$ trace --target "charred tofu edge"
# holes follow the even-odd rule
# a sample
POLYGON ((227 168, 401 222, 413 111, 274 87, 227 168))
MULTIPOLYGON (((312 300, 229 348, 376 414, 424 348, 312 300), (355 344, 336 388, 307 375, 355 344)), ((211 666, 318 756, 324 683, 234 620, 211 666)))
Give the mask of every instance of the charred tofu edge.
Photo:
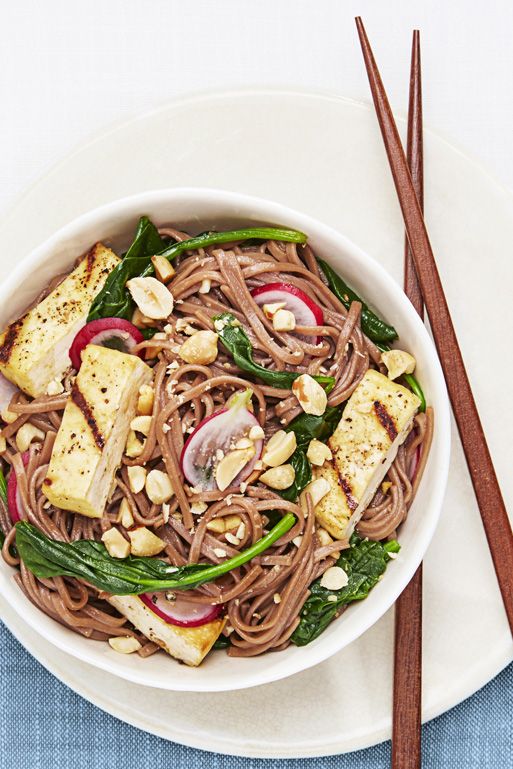
POLYGON ((328 442, 334 458, 319 468, 313 468, 313 477, 325 477, 333 488, 316 506, 315 514, 321 525, 339 540, 350 536, 397 455, 397 451, 408 435, 420 403, 416 395, 406 388, 390 380, 380 372, 370 369, 359 384, 348 401, 339 424, 328 442), (357 469, 362 470, 368 476, 365 488, 355 490, 357 469), (397 408, 390 408, 390 398, 397 408), (358 467, 358 454, 362 461, 358 467), (354 440, 352 435, 360 431, 354 440), (360 402, 363 396, 366 401, 360 402), (352 472, 347 471, 353 466, 352 472))
POLYGON ((75 335, 86 322, 92 301, 103 286, 111 271, 120 261, 115 252, 98 242, 71 272, 41 301, 8 326, 0 336, 0 371, 22 390, 33 397, 45 394, 48 384, 54 379, 61 379, 66 369, 70 367, 69 348, 75 335))

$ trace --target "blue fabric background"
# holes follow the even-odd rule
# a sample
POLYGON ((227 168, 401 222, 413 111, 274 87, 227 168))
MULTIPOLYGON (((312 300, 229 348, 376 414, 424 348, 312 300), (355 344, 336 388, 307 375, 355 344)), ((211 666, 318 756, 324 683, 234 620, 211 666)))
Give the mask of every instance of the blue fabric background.
MULTIPOLYGON (((243 759, 204 752, 167 742, 122 723, 85 701, 58 681, 27 653, 0 623, 0 690, 1 706, 0 729, 0 769, 187 769, 336 769, 387 769, 390 761, 390 742, 351 754, 315 759, 279 760, 243 759)), ((424 769, 509 769, 513 766, 513 663, 488 685, 468 700, 424 727, 423 737, 424 769)))

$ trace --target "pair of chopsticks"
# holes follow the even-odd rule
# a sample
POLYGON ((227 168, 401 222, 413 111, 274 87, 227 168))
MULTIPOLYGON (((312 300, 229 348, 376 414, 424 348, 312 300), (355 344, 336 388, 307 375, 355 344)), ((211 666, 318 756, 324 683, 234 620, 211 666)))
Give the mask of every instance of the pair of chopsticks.
MULTIPOLYGON (((509 625, 513 635, 513 534, 468 378, 424 221, 422 209, 422 146, 420 88, 420 49, 418 35, 414 37, 410 91, 409 138, 408 161, 405 155, 384 87, 361 18, 357 17, 356 22, 376 112, 403 216, 408 244, 406 259, 406 289, 419 311, 423 299, 445 378, 448 391, 493 561, 509 625)), ((420 697, 421 669, 420 641, 421 621, 420 616, 421 574, 417 573, 398 603, 396 634, 396 669, 394 676, 394 706, 392 764, 395 769, 420 766, 420 697), (411 647, 401 635, 408 632, 408 626, 415 626, 411 647)))

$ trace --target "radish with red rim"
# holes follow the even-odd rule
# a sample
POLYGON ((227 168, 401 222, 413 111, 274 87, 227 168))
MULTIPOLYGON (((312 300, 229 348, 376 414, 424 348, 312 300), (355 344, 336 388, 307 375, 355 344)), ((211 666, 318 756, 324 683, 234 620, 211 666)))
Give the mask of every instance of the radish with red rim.
MULTIPOLYGON (((86 345, 93 344, 110 348, 126 353, 132 353, 135 346, 144 340, 144 336, 138 328, 126 319, 111 317, 94 320, 88 323, 76 334, 69 351, 70 360, 74 369, 79 370, 81 365, 81 354, 86 345)), ((143 357, 143 353, 138 353, 139 357, 143 357)))
MULTIPOLYGON (((259 307, 269 304, 284 303, 284 309, 288 310, 295 315, 296 325, 310 327, 320 326, 324 325, 324 318, 322 308, 303 291, 294 285, 282 282, 275 282, 259 286, 250 292, 254 300, 259 307)), ((321 337, 316 337, 316 344, 320 343, 321 337)))
MULTIPOLYGON (((13 467, 11 467, 7 484, 7 502, 9 514, 12 522, 14 524, 22 519, 20 513, 23 508, 21 497, 18 487, 16 474, 13 467)), ((29 452, 25 451, 21 456, 24 466, 27 467, 29 460, 29 452)))
POLYGON ((197 627, 213 621, 222 613, 222 606, 197 603, 185 600, 181 597, 168 598, 166 593, 158 592, 156 593, 144 593, 139 596, 143 603, 154 613, 169 624, 181 627, 197 627))
MULTIPOLYGON (((219 411, 207 417, 201 421, 184 445, 180 460, 181 469, 187 481, 194 487, 203 491, 216 490, 215 469, 220 456, 229 452, 241 438, 247 437, 252 427, 260 424, 248 407, 251 401, 252 391, 248 389, 234 395, 228 403, 228 408, 219 411)), ((261 456, 263 440, 254 440, 255 453, 231 484, 235 486, 244 481, 252 472, 256 462, 261 456)))

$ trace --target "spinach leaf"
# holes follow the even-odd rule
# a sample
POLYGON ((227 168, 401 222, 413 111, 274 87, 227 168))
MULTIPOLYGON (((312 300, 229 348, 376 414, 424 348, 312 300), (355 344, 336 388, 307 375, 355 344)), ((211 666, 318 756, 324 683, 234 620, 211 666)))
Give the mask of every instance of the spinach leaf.
POLYGON ((191 589, 212 581, 249 561, 266 550, 294 525, 295 517, 290 513, 286 513, 271 531, 244 551, 217 565, 204 563, 190 564, 177 568, 158 558, 129 556, 123 559, 111 558, 102 542, 91 540, 81 540, 68 543, 52 540, 27 521, 16 523, 16 542, 19 553, 26 567, 37 577, 69 576, 84 580, 101 590, 117 595, 132 595, 154 591, 191 589))
POLYGON ((93 301, 87 320, 91 321, 96 319, 108 317, 117 317, 129 320, 132 316, 135 305, 129 292, 125 287, 127 281, 142 274, 149 263, 151 266, 151 257, 166 248, 166 243, 160 236, 157 229, 147 216, 142 216, 139 221, 134 239, 124 257, 110 273, 103 287, 93 301))
POLYGON ((303 606, 300 615, 300 623, 290 638, 298 646, 305 645, 316 639, 339 614, 341 608, 351 602, 364 599, 377 583, 384 572, 392 554, 400 550, 400 544, 394 540, 382 543, 360 538, 357 534, 353 534, 350 541, 350 547, 341 553, 337 563, 348 575, 348 584, 340 590, 329 590, 321 586, 321 579, 316 580, 310 587, 310 595, 303 606))
POLYGON ((325 261, 318 258, 317 260, 319 264, 331 290, 344 305, 348 310, 352 301, 357 301, 362 304, 361 315, 361 327, 365 334, 374 342, 389 342, 399 337, 394 327, 390 325, 376 315, 368 306, 325 261))
POLYGON ((311 465, 306 455, 306 450, 297 447, 287 463, 292 465, 295 471, 295 475, 293 484, 284 490, 277 491, 284 499, 295 502, 298 498, 301 492, 308 484, 312 478, 312 474, 311 465))
POLYGON ((298 231, 278 228, 261 227, 223 232, 207 232, 184 241, 169 244, 161 238, 156 227, 145 215, 140 220, 133 243, 122 260, 109 275, 102 289, 94 300, 87 321, 107 317, 118 317, 130 319, 135 305, 125 283, 132 278, 153 276, 154 272, 151 256, 158 254, 170 260, 187 251, 224 243, 250 240, 254 238, 269 239, 300 243, 306 242, 306 235, 298 231))
POLYGON ((216 650, 226 649, 231 646, 231 642, 229 637, 222 635, 220 635, 213 644, 212 648, 216 650))
POLYGON ((311 465, 306 455, 310 441, 315 438, 324 442, 330 437, 336 428, 342 416, 342 406, 332 407, 328 406, 323 416, 315 416, 304 413, 295 418, 286 429, 287 432, 293 431, 296 436, 297 448, 289 460, 295 471, 294 483, 286 489, 278 492, 281 496, 289 501, 295 501, 299 496, 301 492, 312 479, 311 465))
MULTIPOLYGON (((214 326, 224 346, 231 355, 238 368, 245 372, 257 377, 265 383, 277 388, 291 389, 294 380, 301 375, 297 372, 270 370, 254 362, 253 357, 253 349, 246 332, 232 313, 227 312, 213 317, 213 321, 218 323, 214 326)), ((329 376, 315 376, 316 381, 326 386, 326 392, 330 391, 334 385, 335 379, 329 376)))
POLYGON ((145 340, 149 340, 150 339, 157 333, 159 329, 158 328, 150 327, 151 328, 146 328, 140 329, 141 332, 145 340))
MULTIPOLYGON (((304 233, 294 230, 271 227, 257 227, 244 229, 219 232, 208 231, 187 240, 174 243, 158 253, 170 261, 186 251, 209 247, 213 245, 252 240, 257 239, 264 240, 273 240, 298 243, 306 243, 307 237, 304 233)), ((145 277, 153 274, 153 266, 150 262, 146 269, 141 275, 145 277)))

